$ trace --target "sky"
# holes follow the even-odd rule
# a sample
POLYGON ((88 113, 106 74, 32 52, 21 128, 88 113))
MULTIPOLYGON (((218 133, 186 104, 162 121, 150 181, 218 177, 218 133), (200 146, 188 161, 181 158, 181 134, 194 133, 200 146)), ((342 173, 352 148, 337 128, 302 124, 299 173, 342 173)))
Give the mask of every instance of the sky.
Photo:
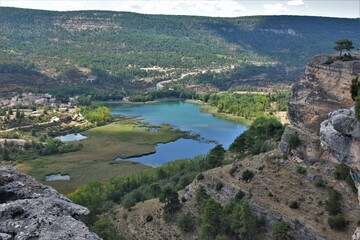
POLYGON ((296 15, 319 16, 358 18, 360 17, 360 0, 269 0, 265 1, 261 0, 165 0, 145 0, 141 1, 137 0, 68 0, 0 0, 0 7, 8 6, 26 8, 63 11, 76 10, 101 10, 124 11, 153 14, 188 15, 223 17, 232 17, 258 15, 296 15))

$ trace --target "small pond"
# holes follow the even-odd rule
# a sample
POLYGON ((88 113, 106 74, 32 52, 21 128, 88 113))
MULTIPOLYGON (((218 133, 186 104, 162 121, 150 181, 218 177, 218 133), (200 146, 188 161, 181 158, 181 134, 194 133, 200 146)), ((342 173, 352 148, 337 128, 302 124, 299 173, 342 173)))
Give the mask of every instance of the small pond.
POLYGON ((62 136, 57 137, 63 142, 78 141, 88 138, 86 136, 82 135, 79 133, 71 133, 73 134, 69 134, 62 136))
POLYGON ((45 177, 45 181, 50 181, 65 180, 70 180, 70 175, 54 174, 50 175, 48 175, 45 177))

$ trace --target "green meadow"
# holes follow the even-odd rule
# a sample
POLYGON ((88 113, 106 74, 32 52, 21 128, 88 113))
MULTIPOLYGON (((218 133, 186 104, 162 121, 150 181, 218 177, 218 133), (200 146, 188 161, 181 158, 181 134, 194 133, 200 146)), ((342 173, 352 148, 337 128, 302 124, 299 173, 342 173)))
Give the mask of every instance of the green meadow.
POLYGON ((18 170, 33 176, 38 180, 52 186, 62 193, 66 194, 73 191, 80 186, 89 182, 117 176, 126 176, 138 171, 141 171, 150 167, 142 164, 125 161, 115 161, 116 156, 123 158, 147 154, 155 152, 155 145, 159 143, 164 143, 177 140, 188 135, 187 133, 179 130, 173 129, 168 125, 163 125, 157 126, 157 131, 149 131, 149 126, 134 119, 122 118, 119 121, 103 126, 88 130, 82 133, 82 134, 88 137, 80 142, 85 146, 80 150, 75 152, 43 157, 32 160, 25 161, 17 166, 18 170), (44 182, 46 176, 54 173, 69 174, 71 178, 69 181, 50 181, 44 182))

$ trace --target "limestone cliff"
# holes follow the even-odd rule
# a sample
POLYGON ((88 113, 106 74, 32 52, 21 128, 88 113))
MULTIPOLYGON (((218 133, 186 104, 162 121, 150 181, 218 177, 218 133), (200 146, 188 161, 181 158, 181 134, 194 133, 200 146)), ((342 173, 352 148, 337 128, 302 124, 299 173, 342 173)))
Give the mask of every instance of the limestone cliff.
POLYGON ((294 156, 309 162, 313 162, 325 159, 329 160, 332 156, 320 146, 319 132, 321 123, 328 118, 328 114, 333 111, 343 108, 349 108, 353 106, 355 102, 351 99, 350 90, 351 80, 360 75, 360 60, 346 61, 348 62, 337 61, 334 56, 326 55, 319 55, 314 57, 306 67, 305 73, 302 77, 299 83, 295 84, 292 89, 289 99, 288 110, 288 114, 290 122, 290 126, 285 130, 279 149, 285 153, 288 151, 287 142, 289 136, 297 132, 301 140, 301 144, 293 152, 294 156))
POLYGON ((32 239, 59 239, 98 240, 102 239, 95 234, 90 232, 86 225, 79 220, 79 216, 89 214, 89 209, 75 204, 52 188, 38 183, 35 179, 24 174, 18 173, 13 167, 0 167, 0 239, 5 240, 19 239, 23 240, 32 239))

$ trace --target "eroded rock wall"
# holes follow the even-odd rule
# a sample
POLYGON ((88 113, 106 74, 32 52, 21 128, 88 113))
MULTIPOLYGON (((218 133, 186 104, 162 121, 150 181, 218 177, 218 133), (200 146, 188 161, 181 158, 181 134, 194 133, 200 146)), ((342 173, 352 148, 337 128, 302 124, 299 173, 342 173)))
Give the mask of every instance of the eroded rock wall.
POLYGON ((331 157, 326 150, 320 147, 319 132, 321 123, 328 118, 329 113, 342 108, 349 108, 353 106, 354 102, 351 98, 350 90, 351 80, 360 75, 360 60, 346 61, 348 62, 337 61, 334 56, 328 55, 318 55, 313 58, 307 66, 304 74, 299 82, 293 86, 289 99, 288 107, 288 115, 290 122, 290 126, 286 129, 281 141, 280 148, 281 152, 288 153, 287 141, 290 135, 297 133, 301 140, 301 144, 292 153, 301 159, 307 161, 312 162, 331 157))

